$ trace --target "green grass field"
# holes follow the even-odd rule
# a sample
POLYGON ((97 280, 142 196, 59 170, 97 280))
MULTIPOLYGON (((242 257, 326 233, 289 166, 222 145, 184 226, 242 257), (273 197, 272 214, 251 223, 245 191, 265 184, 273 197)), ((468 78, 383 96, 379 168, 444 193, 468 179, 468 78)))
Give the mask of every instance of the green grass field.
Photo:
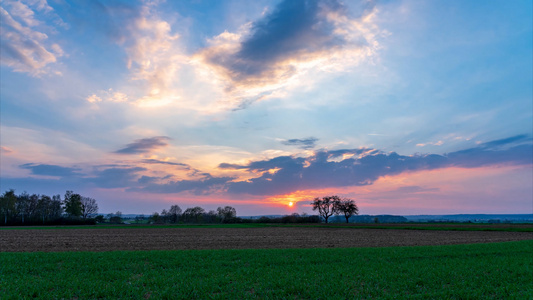
POLYGON ((0 299, 38 298, 49 299, 100 299, 119 298, 136 299, 161 298, 206 299, 237 299, 248 298, 271 299, 350 299, 364 298, 395 299, 402 298, 425 299, 533 299, 533 240, 517 242, 440 246, 373 248, 230 250, 144 251, 36 253, 0 253, 0 299))

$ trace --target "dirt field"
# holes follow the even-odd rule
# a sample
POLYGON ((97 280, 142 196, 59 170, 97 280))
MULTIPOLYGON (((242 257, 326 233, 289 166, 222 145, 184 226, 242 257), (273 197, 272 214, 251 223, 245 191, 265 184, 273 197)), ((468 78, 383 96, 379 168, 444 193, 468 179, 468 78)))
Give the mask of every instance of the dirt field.
POLYGON ((234 249, 257 248, 300 248, 333 247, 364 247, 434 245, 511 241, 533 239, 533 233, 527 232, 448 231, 394 230, 330 228, 150 228, 79 229, 52 229, 40 230, 36 229, 0 230, 0 252, 102 251, 121 250, 166 250, 189 249, 234 249))

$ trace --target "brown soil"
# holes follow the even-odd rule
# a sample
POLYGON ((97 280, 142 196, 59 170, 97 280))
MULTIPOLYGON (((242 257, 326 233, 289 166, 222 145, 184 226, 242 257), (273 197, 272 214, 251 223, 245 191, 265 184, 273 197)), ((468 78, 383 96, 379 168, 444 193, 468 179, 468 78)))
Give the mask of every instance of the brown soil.
POLYGON ((446 231, 357 229, 341 228, 298 228, 292 227, 282 228, 146 228, 68 229, 48 229, 44 230, 34 229, 0 230, 0 252, 104 251, 119 250, 171 250, 194 249, 235 249, 258 248, 314 248, 337 247, 370 247, 434 245, 498 242, 533 239, 533 232, 446 231))

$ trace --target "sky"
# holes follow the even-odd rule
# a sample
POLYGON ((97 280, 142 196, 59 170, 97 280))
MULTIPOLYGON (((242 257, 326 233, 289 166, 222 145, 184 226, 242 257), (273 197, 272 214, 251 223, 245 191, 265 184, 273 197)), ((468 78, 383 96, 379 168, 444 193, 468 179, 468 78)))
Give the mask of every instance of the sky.
POLYGON ((207 210, 227 205, 236 207, 238 215, 313 213, 310 204, 313 198, 334 195, 355 200, 362 214, 390 214, 403 215, 481 213, 498 214, 533 213, 533 2, 528 0, 505 1, 421 0, 376 1, 304 0, 79 1, 57 0, 1 0, 0 133, 0 190, 52 195, 65 193, 66 189, 97 200, 100 214, 113 212, 150 214, 177 204, 183 209, 199 205, 207 210))

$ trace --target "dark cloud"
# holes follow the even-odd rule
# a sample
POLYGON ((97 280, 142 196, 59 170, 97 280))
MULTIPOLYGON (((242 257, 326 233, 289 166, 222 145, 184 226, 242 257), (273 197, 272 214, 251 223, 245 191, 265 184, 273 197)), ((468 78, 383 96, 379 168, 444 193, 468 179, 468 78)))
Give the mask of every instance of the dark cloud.
MULTIPOLYGON (((306 61, 317 55, 338 50, 349 44, 353 45, 355 41, 348 41, 347 37, 337 33, 337 23, 327 16, 335 15, 347 20, 355 19, 348 12, 345 6, 337 0, 283 0, 271 12, 252 24, 249 35, 243 38, 236 52, 229 52, 214 48, 205 50, 203 55, 210 64, 221 67, 234 82, 249 83, 260 77, 264 81, 269 78, 279 80, 290 77, 297 71, 288 61, 306 61)), ((357 43, 357 47, 363 47, 367 42, 362 38, 357 43)), ((367 7, 362 7, 361 14, 369 13, 367 7)))
POLYGON ((291 139, 280 142, 284 145, 293 146, 297 146, 302 149, 311 149, 315 147, 318 140, 319 139, 312 137, 308 137, 310 138, 300 139, 291 139))
POLYGON ((204 174, 204 178, 196 180, 184 180, 172 181, 160 184, 156 182, 166 178, 161 178, 142 176, 138 183, 144 184, 144 187, 137 187, 129 189, 129 191, 138 191, 156 193, 170 193, 191 192, 195 194, 209 194, 218 191, 224 190, 224 186, 234 178, 228 177, 214 177, 208 174, 204 174))
POLYGON ((110 168, 102 170, 97 171, 94 177, 88 178, 86 180, 91 183, 95 184, 97 187, 104 188, 126 188, 134 186, 138 183, 139 172, 148 170, 140 167, 123 167, 121 168, 110 168))
POLYGON ((164 161, 153 159, 144 159, 140 162, 147 164, 163 164, 177 166, 182 167, 188 170, 192 168, 188 165, 183 163, 168 162, 170 161, 164 161))
POLYGON ((55 165, 41 164, 28 163, 18 166, 24 169, 29 169, 33 175, 55 176, 60 177, 67 177, 80 176, 81 174, 79 173, 80 169, 76 168, 72 168, 55 165))
MULTIPOLYGON (((11 178, 7 182, 17 187, 22 181, 31 182, 36 186, 59 185, 74 188, 79 187, 96 186, 100 188, 125 188, 128 192, 171 193, 190 192, 196 194, 204 194, 228 192, 235 194, 270 195, 291 193, 299 190, 370 185, 382 176, 395 175, 403 173, 451 167, 472 168, 499 165, 520 165, 531 166, 533 162, 533 144, 529 136, 517 136, 481 144, 476 147, 444 154, 429 154, 405 156, 393 152, 387 153, 374 149, 364 148, 356 149, 326 150, 317 151, 314 155, 306 158, 289 156, 281 156, 266 160, 254 161, 244 165, 225 163, 219 165, 220 169, 246 170, 261 176, 244 181, 237 181, 232 177, 216 177, 192 168, 193 176, 200 179, 182 180, 174 180, 172 175, 158 177, 144 176, 140 173, 148 169, 135 166, 99 166, 89 175, 77 173, 80 169, 40 164, 24 164, 19 167, 31 170, 34 175, 59 176, 61 180, 56 180, 29 178, 11 178)), ((415 186, 400 187, 396 192, 409 193, 434 192, 438 189, 415 186)), ((162 163, 159 161, 150 161, 147 163, 162 163)))
POLYGON ((170 138, 165 136, 160 136, 156 137, 142 139, 139 139, 129 144, 124 148, 118 150, 113 153, 121 154, 134 154, 147 153, 155 149, 166 146, 168 145, 167 140, 170 140, 170 138))
POLYGON ((505 146, 510 144, 514 144, 522 142, 530 142, 532 139, 527 135, 517 135, 508 138, 496 140, 481 144, 479 148, 493 148, 501 146, 505 146))
POLYGON ((317 151, 314 156, 304 158, 284 156, 262 161, 251 162, 247 165, 236 165, 226 164, 219 166, 223 168, 246 169, 253 171, 264 171, 276 169, 276 172, 265 172, 259 177, 244 181, 228 183, 228 193, 243 193, 259 195, 269 195, 290 193, 299 190, 347 186, 359 186, 371 184, 380 177, 415 171, 436 169, 455 166, 466 168, 470 168, 504 164, 527 165, 533 164, 533 148, 532 143, 514 146, 510 145, 515 142, 524 140, 526 138, 516 138, 490 142, 477 147, 450 153, 443 155, 432 154, 408 156, 400 155, 394 152, 388 154, 372 149, 353 149, 330 151, 317 151), (488 148, 487 145, 506 145, 510 147, 504 149, 494 150, 488 148), (355 156, 340 160, 332 160, 348 153, 355 156))

